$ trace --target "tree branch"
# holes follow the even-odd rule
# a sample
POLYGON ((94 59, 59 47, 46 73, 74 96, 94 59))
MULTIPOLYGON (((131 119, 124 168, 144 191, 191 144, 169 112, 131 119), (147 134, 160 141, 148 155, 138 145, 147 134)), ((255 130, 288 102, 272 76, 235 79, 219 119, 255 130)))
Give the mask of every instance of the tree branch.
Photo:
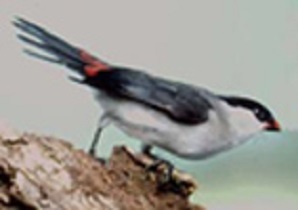
POLYGON ((64 141, 51 137, 38 136, 33 134, 21 134, 9 135, 0 128, 0 209, 16 210, 21 209, 36 210, 34 209, 57 210, 96 210, 100 209, 107 210, 129 210, 156 209, 165 210, 169 209, 174 210, 201 210, 204 208, 188 203, 188 196, 196 189, 196 185, 193 179, 188 175, 178 171, 174 171, 175 184, 168 184, 168 186, 161 188, 160 183, 164 175, 165 169, 161 167, 155 172, 149 172, 145 170, 154 161, 147 156, 140 154, 136 154, 124 147, 115 147, 113 153, 108 161, 104 161, 96 160, 81 150, 75 148, 64 141))

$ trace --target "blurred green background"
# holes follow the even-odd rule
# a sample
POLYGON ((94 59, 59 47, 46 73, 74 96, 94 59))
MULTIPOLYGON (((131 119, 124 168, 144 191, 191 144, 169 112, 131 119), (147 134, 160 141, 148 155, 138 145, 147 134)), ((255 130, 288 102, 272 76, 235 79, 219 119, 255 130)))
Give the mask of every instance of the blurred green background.
MULTIPOLYGON (((83 1, 59 0, 44 1, 34 0, 21 1, 15 0, 2 0, 0 4, 0 44, 1 66, 0 89, 0 119, 8 122, 17 128, 68 139, 78 147, 88 148, 99 114, 98 107, 94 102, 89 90, 68 81, 63 68, 30 59, 21 53, 21 44, 15 39, 15 32, 10 23, 14 16, 21 16, 41 24, 70 41, 113 63, 144 69, 151 73, 165 77, 203 86, 220 93, 246 95, 259 99, 273 109, 285 130, 280 134, 262 134, 239 148, 205 161, 187 161, 176 158, 158 150, 156 152, 176 163, 179 168, 196 176, 199 182, 199 189, 192 199, 213 210, 252 210, 298 209, 298 157, 298 118, 297 113, 298 93, 298 0, 224 0, 203 1, 199 0, 180 1, 176 0, 152 0, 147 2, 135 0, 118 1, 112 0, 83 1)), ((99 152, 104 155, 108 154, 114 144, 127 144, 138 149, 139 142, 124 135, 111 126, 104 133, 99 152)))

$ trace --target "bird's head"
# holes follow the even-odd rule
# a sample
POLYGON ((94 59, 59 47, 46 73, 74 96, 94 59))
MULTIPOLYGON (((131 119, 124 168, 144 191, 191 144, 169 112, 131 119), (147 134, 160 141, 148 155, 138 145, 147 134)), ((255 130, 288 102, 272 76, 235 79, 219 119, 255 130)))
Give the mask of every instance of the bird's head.
POLYGON ((262 104, 252 99, 241 97, 237 97, 231 96, 229 97, 225 96, 221 96, 221 98, 225 101, 231 106, 239 110, 239 112, 248 114, 246 116, 248 120, 251 118, 251 120, 257 122, 260 127, 261 130, 272 131, 280 131, 281 127, 277 120, 275 118, 271 111, 262 104))

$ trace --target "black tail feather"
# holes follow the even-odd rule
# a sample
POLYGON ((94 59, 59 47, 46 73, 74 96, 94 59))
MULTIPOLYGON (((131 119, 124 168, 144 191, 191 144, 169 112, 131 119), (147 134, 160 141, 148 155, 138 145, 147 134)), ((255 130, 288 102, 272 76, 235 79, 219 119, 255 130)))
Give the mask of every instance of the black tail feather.
POLYGON ((13 23, 17 28, 21 30, 25 34, 18 34, 18 38, 22 41, 43 51, 50 56, 43 55, 27 49, 24 51, 31 56, 45 60, 53 63, 62 64, 74 70, 81 75, 84 76, 88 75, 88 66, 95 66, 93 71, 100 71, 101 68, 108 68, 108 65, 79 48, 73 46, 47 31, 43 28, 35 24, 21 18, 17 18, 13 23))
POLYGON ((74 47, 61 39, 42 28, 28 21, 21 18, 17 18, 17 21, 14 22, 14 25, 23 31, 33 36, 38 39, 42 42, 56 49, 73 58, 74 59, 81 60, 80 55, 80 51, 78 48, 74 47))
POLYGON ((53 48, 50 47, 45 44, 44 44, 40 42, 38 42, 25 36, 18 34, 17 37, 24 42, 35 47, 45 51, 46 52, 52 55, 55 55, 53 48))
POLYGON ((62 59, 54 58, 40 54, 30 50, 26 49, 24 49, 24 52, 28 55, 42 60, 53 63, 59 64, 63 64, 64 63, 60 60, 62 59))
POLYGON ((31 56, 44 60, 54 63, 65 65, 70 68, 81 71, 82 68, 83 70, 84 65, 85 64, 80 61, 74 59, 53 47, 49 45, 36 41, 25 36, 18 34, 18 38, 26 43, 27 43, 37 48, 42 50, 55 57, 57 58, 55 58, 49 57, 32 51, 25 48, 25 52, 31 56))

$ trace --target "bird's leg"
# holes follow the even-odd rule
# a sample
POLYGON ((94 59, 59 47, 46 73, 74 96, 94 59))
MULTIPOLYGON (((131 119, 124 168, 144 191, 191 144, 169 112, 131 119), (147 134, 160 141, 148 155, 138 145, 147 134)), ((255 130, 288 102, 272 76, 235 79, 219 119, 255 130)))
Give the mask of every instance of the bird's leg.
POLYGON ((96 146, 98 145, 101 133, 103 129, 104 128, 110 124, 110 121, 107 115, 103 114, 105 115, 102 115, 99 121, 99 124, 98 125, 92 141, 91 146, 89 150, 89 154, 93 156, 94 157, 96 157, 96 146))
POLYGON ((155 161, 155 162, 159 160, 163 160, 163 159, 159 157, 159 156, 152 153, 153 146, 148 144, 142 144, 141 147, 141 152, 145 155, 149 157, 155 161))
POLYGON ((151 153, 151 152, 153 148, 151 145, 146 144, 142 144, 141 147, 141 152, 146 155, 152 158, 153 159, 157 159, 156 156, 151 153))

